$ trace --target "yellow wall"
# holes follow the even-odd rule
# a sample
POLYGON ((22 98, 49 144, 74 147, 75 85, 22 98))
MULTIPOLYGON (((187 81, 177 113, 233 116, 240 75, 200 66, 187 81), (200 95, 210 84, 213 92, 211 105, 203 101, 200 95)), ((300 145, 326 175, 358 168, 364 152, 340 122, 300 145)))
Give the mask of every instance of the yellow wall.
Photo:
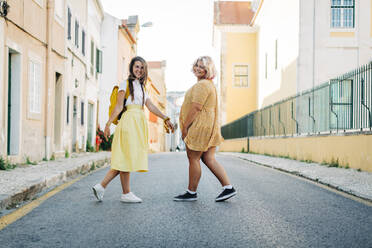
MULTIPOLYGON (((344 167, 349 166, 350 168, 359 169, 372 172, 372 135, 343 135, 333 136, 302 137, 274 138, 249 138, 249 151, 254 153, 275 155, 276 156, 288 156, 293 159, 300 160, 310 160, 319 163, 330 163, 337 160, 340 166, 344 167)), ((221 145, 219 151, 230 151, 241 152, 242 145, 244 143, 243 139, 235 139, 231 140, 225 140, 221 145)), ((246 143, 247 139, 248 138, 244 138, 246 143)))
POLYGON ((257 37, 256 33, 226 33, 226 59, 224 68, 226 70, 223 74, 226 81, 226 122, 228 123, 240 117, 257 109, 257 83, 256 85, 257 77, 257 58, 256 54, 257 48, 257 37), (241 87, 233 87, 233 68, 234 64, 248 64, 249 68, 249 88, 241 87))
POLYGON ((332 37, 354 37, 355 35, 355 33, 353 32, 331 32, 330 35, 332 37))
POLYGON ((260 153, 266 153, 274 155, 280 155, 287 156, 299 160, 310 160, 319 163, 330 163, 338 159, 338 163, 343 167, 348 166, 355 169, 360 169, 372 172, 372 135, 341 135, 339 136, 307 137, 302 137, 279 139, 250 139, 250 151, 260 153))
POLYGON ((246 152, 248 151, 247 147, 248 143, 247 138, 237 138, 239 139, 234 139, 224 140, 224 141, 219 147, 219 151, 224 152, 242 152, 244 148, 245 153, 246 152))
MULTIPOLYGON (((162 113, 166 113, 166 95, 165 72, 165 66, 160 68, 149 68, 149 81, 146 87, 149 94, 150 99, 154 104, 162 113)), ((161 118, 157 118, 157 122, 148 121, 149 127, 149 148, 150 152, 161 152, 165 151, 165 131, 163 125, 163 121, 161 118)), ((150 120, 150 113, 147 113, 150 120)))

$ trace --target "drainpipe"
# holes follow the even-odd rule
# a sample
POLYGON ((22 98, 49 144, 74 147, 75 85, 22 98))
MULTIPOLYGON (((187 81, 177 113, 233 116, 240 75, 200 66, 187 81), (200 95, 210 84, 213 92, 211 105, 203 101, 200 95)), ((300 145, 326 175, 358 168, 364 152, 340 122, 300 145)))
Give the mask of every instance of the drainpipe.
POLYGON ((46 38, 47 50, 46 55, 45 78, 45 83, 46 87, 45 92, 45 121, 44 125, 45 127, 44 131, 45 139, 45 158, 49 160, 51 153, 50 149, 51 143, 51 133, 49 129, 52 125, 50 118, 54 112, 50 111, 50 97, 52 93, 51 91, 52 89, 50 81, 52 80, 51 69, 51 60, 52 52, 51 54, 52 44, 52 33, 53 11, 54 8, 53 3, 55 1, 47 0, 46 5, 47 12, 46 29, 46 38))

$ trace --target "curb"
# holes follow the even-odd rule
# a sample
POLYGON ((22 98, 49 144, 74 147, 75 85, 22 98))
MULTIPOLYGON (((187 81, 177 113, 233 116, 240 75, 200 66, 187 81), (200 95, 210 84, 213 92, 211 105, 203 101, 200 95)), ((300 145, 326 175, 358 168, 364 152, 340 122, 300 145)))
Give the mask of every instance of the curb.
POLYGON ((47 177, 45 179, 28 186, 20 192, 18 192, 12 195, 0 195, 0 211, 6 209, 11 209, 17 207, 17 205, 29 200, 31 200, 44 190, 57 186, 70 180, 79 175, 83 175, 95 170, 99 168, 103 168, 109 165, 110 161, 110 157, 105 157, 105 158, 87 162, 84 161, 76 167, 72 169, 60 172, 47 177))
POLYGON ((280 171, 286 173, 304 178, 313 182, 318 183, 333 189, 349 195, 352 196, 359 198, 367 202, 372 203, 372 199, 368 196, 350 189, 344 188, 331 183, 327 181, 324 181, 320 178, 315 178, 302 173, 301 172, 288 170, 282 168, 276 167, 272 165, 259 162, 252 160, 238 155, 228 154, 224 154, 226 155, 234 157, 243 160, 262 166, 280 171))

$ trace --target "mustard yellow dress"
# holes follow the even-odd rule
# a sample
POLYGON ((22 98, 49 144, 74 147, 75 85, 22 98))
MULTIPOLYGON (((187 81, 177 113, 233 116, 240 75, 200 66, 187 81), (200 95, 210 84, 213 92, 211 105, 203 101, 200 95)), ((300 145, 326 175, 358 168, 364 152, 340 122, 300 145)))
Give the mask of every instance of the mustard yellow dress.
POLYGON ((218 108, 217 93, 212 80, 200 80, 191 88, 186 92, 184 101, 181 107, 180 116, 180 124, 181 130, 188 114, 191 108, 191 103, 198 103, 202 105, 202 109, 188 129, 188 133, 184 140, 188 148, 195 151, 207 151, 211 147, 220 145, 223 140, 220 130, 220 126, 218 118, 218 108))

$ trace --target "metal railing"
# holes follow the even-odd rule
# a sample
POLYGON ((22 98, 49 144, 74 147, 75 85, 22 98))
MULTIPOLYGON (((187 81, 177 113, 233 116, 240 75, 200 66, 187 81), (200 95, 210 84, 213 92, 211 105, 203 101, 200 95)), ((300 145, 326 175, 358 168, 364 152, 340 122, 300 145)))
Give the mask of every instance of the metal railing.
POLYGON ((368 63, 355 70, 333 79, 326 83, 309 90, 305 91, 259 110, 248 114, 230 123, 223 126, 221 130, 224 138, 229 139, 256 136, 289 136, 305 134, 314 134, 353 131, 372 131, 372 62, 368 63))

